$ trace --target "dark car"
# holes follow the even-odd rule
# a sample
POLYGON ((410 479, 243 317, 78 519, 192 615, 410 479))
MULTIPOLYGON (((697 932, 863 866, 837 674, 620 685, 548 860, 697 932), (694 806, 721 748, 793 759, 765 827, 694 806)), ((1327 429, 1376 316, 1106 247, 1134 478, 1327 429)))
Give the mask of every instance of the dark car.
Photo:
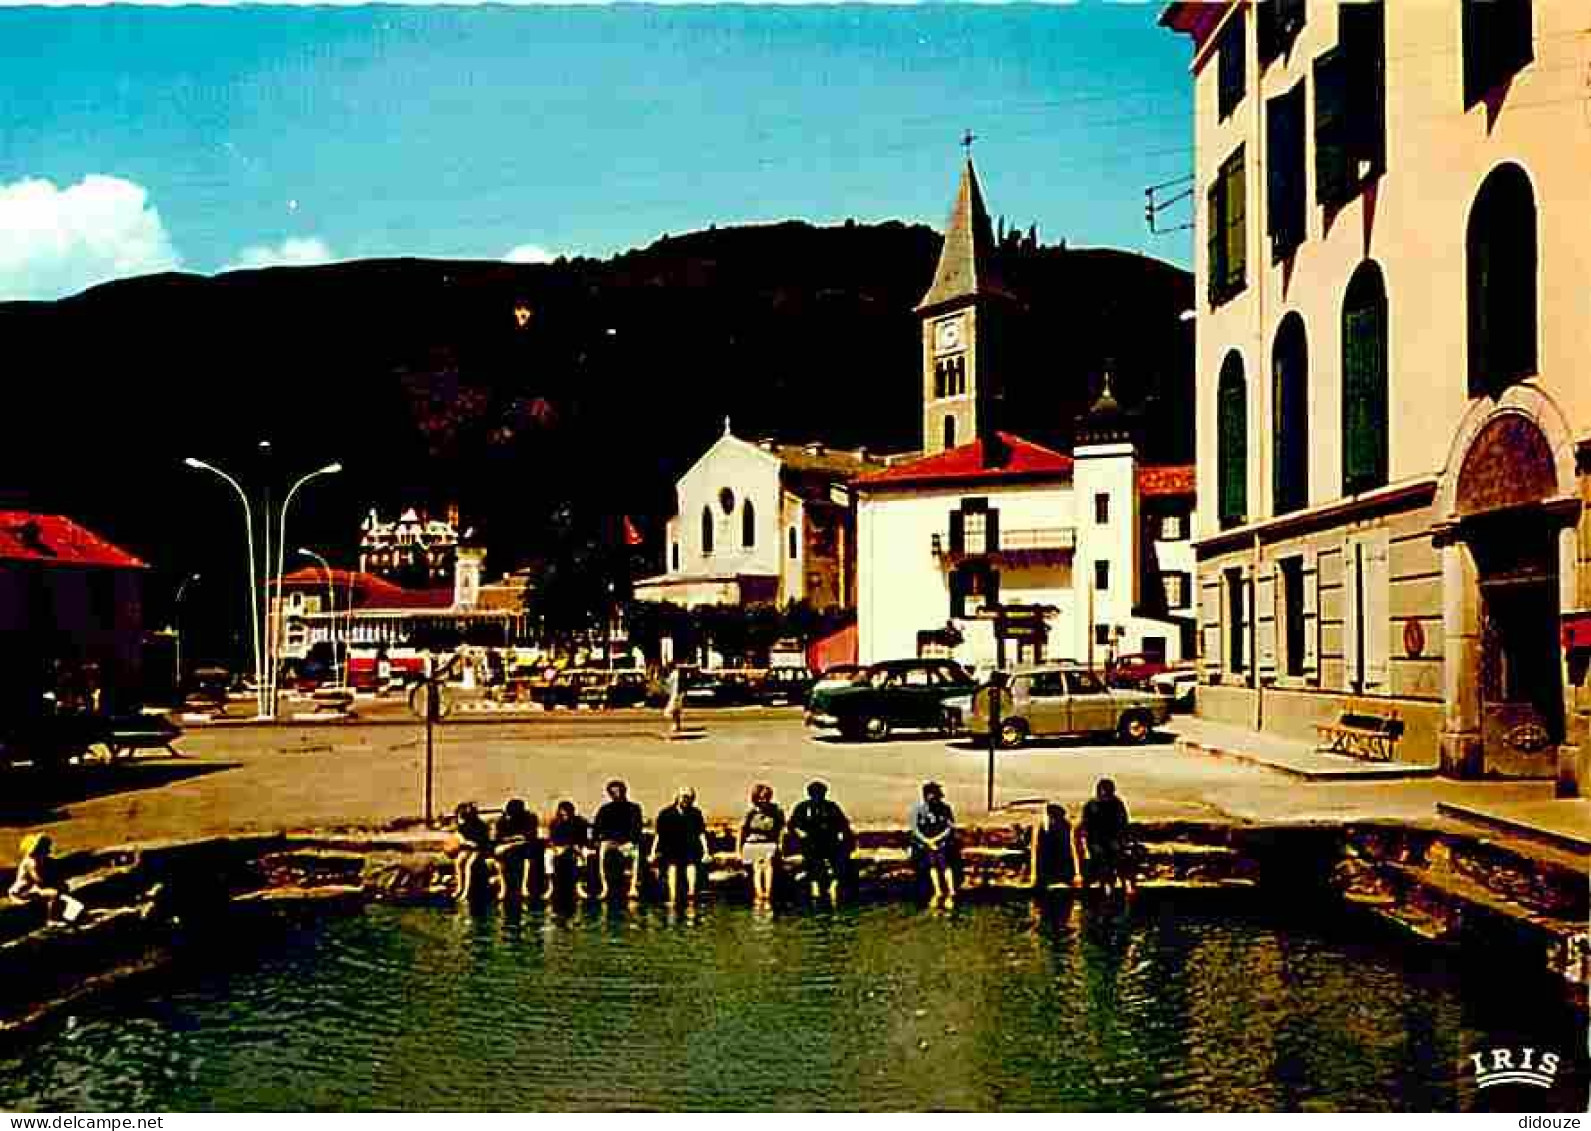
POLYGON ((1109 685, 1116 688, 1149 689, 1152 680, 1170 670, 1170 666, 1162 659, 1156 659, 1144 654, 1130 654, 1119 657, 1108 667, 1106 678, 1109 685))
POLYGON ((805 721, 814 728, 835 729, 848 740, 882 740, 896 729, 925 729, 941 731, 945 728, 944 703, 948 699, 970 694, 976 689, 973 679, 959 664, 947 659, 886 661, 872 666, 860 682, 842 686, 819 687, 812 692, 805 721))
POLYGON ((758 700, 766 705, 781 704, 801 705, 805 703, 813 683, 813 677, 810 671, 804 667, 777 667, 769 669, 758 688, 758 700))
POLYGON ((590 702, 593 687, 599 689, 606 685, 606 672, 583 669, 566 669, 555 674, 548 683, 530 688, 530 699, 549 710, 561 707, 573 709, 579 706, 582 701, 590 702))
POLYGON ((686 702, 695 706, 745 706, 756 700, 756 687, 760 680, 760 673, 747 669, 712 669, 695 672, 687 677, 684 693, 686 702))
POLYGON ((645 702, 648 686, 644 673, 636 671, 617 671, 600 681, 589 684, 582 689, 581 701, 583 705, 607 709, 639 706, 645 702))

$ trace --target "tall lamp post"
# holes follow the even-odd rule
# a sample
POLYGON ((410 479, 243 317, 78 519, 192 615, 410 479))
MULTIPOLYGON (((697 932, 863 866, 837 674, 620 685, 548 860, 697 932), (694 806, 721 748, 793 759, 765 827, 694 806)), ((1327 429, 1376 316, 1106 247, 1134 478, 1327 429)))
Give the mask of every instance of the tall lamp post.
POLYGON ((180 702, 182 691, 182 627, 181 616, 182 600, 189 585, 194 582, 200 580, 201 574, 196 572, 188 576, 179 586, 175 594, 173 619, 174 623, 175 650, 175 690, 180 702))
POLYGON ((314 560, 320 565, 326 577, 328 640, 331 650, 333 680, 339 685, 343 685, 345 680, 338 677, 334 575, 329 562, 319 553, 303 547, 298 547, 296 553, 314 560))
MULTIPOLYGON (((283 499, 277 543, 278 550, 275 575, 275 583, 279 599, 281 581, 285 568, 286 524, 289 507, 296 492, 310 481, 318 477, 340 473, 342 467, 341 462, 334 462, 299 477, 288 490, 283 499)), ((273 613, 269 619, 267 640, 269 648, 269 679, 268 701, 274 714, 277 701, 277 674, 280 644, 276 617, 273 613)))
POLYGON ((266 713, 265 685, 263 681, 260 624, 260 606, 251 510, 247 496, 237 480, 217 467, 189 456, 183 461, 188 467, 209 472, 224 480, 237 494, 242 505, 245 521, 246 544, 249 567, 248 578, 251 619, 257 716, 265 717, 266 713))

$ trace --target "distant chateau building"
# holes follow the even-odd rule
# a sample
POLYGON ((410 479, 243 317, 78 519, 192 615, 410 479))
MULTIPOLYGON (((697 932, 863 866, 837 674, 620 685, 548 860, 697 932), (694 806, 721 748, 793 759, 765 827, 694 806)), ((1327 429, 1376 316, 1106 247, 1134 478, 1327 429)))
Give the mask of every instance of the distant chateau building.
POLYGON ((413 507, 403 511, 395 521, 382 521, 373 508, 362 523, 359 551, 359 571, 416 588, 445 584, 453 577, 455 556, 459 543, 457 508, 450 508, 446 520, 425 517, 413 507))
POLYGON ((665 572, 634 583, 636 598, 690 607, 702 605, 805 602, 819 609, 855 607, 855 523, 848 485, 860 475, 883 466, 883 460, 865 451, 833 450, 820 443, 801 445, 747 441, 734 435, 727 419, 723 434, 677 482, 677 512, 667 525, 665 572))
POLYGON ((1070 453, 1057 452, 996 428, 1005 334, 1020 310, 996 273, 994 236, 973 165, 966 162, 933 282, 917 309, 922 327, 924 453, 857 478, 859 659, 864 662, 935 653, 982 665, 1069 659, 1099 664, 1135 652, 1173 663, 1194 654, 1191 531, 1194 500, 1194 469, 1140 466, 1131 419, 1113 399, 1108 378, 1070 453))

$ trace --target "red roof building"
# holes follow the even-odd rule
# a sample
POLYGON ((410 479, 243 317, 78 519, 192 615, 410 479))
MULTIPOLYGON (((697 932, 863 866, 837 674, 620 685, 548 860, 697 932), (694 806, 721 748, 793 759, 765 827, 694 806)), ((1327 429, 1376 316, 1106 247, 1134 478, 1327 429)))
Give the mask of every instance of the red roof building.
POLYGON ((19 511, 0 511, 0 561, 89 568, 146 569, 145 563, 65 516, 19 511))
POLYGON ((982 439, 931 455, 896 464, 860 477, 856 482, 858 489, 869 492, 912 487, 966 485, 1070 480, 1075 462, 1068 456, 1010 434, 996 433, 997 449, 988 452, 982 439))

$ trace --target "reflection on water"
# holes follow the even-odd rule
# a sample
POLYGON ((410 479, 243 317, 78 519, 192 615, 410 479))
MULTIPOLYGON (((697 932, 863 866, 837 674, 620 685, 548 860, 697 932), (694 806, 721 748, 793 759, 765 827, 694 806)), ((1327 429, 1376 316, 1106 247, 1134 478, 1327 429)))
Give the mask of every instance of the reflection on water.
POLYGON ((0 1106, 64 1110, 255 1109, 1309 1109, 1452 1109, 1473 1103, 1473 1087, 1461 1078, 1463 1056, 1514 1034, 1579 1055, 1579 1029, 1551 996, 1488 982, 1488 996, 1460 995, 1458 973, 1429 967, 1431 952, 1357 943, 1298 925, 1143 908, 1112 914, 1065 904, 1045 914, 1021 904, 933 912, 893 905, 785 915, 710 904, 690 910, 603 908, 509 919, 378 908, 360 916, 290 929, 176 978, 159 999, 109 1004, 0 1055, 0 1106))

